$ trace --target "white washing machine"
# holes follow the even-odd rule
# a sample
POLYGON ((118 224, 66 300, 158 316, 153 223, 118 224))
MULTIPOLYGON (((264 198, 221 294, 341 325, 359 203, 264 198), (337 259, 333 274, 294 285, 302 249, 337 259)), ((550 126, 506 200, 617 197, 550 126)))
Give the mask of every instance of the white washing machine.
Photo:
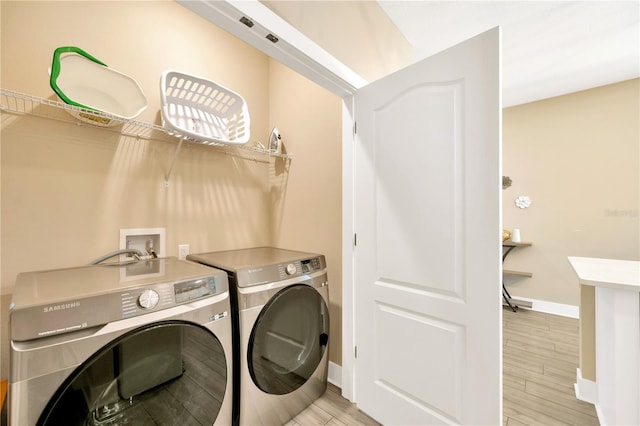
POLYGON ((253 426, 260 425, 281 425, 286 423, 324 393, 327 383, 329 327, 328 298, 328 285, 325 258, 319 255, 267 247, 189 255, 188 259, 228 271, 233 302, 237 308, 236 328, 240 355, 236 360, 240 389, 240 424, 253 426))
POLYGON ((227 273, 206 266, 173 258, 163 258, 122 265, 101 265, 18 274, 10 312, 10 367, 8 416, 10 425, 155 425, 214 424, 229 425, 234 423, 232 380, 232 325, 227 273))

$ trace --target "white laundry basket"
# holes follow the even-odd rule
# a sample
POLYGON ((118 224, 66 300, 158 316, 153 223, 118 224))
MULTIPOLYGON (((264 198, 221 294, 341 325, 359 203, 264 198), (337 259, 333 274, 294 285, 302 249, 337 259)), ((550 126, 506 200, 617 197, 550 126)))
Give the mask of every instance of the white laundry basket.
POLYGON ((173 70, 167 70, 162 73, 161 80, 161 97, 162 105, 161 110, 163 126, 176 136, 183 137, 199 142, 210 144, 222 144, 239 145, 249 143, 250 133, 250 118, 246 102, 240 95, 209 80, 173 70))

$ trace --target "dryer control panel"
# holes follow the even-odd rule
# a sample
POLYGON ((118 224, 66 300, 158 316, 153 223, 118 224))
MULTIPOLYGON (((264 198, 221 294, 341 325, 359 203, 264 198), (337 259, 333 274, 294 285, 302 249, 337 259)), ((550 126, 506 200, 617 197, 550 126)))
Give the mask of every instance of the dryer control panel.
POLYGON ((326 269, 326 263, 324 255, 282 249, 271 247, 258 247, 254 248, 197 254, 190 254, 186 259, 227 271, 233 283, 239 288, 249 287, 269 283, 287 280, 321 272, 326 269))
POLYGON ((280 280, 286 279, 288 277, 293 276, 297 276, 307 274, 320 270, 324 267, 319 257, 315 257, 317 258, 306 259, 285 264, 277 265, 280 280))

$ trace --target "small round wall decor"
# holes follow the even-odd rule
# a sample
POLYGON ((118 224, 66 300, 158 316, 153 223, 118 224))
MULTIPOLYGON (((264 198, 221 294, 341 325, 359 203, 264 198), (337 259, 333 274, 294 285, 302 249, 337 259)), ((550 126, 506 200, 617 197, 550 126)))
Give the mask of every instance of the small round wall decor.
POLYGON ((531 204, 531 199, 527 196, 518 196, 515 200, 515 205, 519 208, 523 209, 528 208, 531 204))

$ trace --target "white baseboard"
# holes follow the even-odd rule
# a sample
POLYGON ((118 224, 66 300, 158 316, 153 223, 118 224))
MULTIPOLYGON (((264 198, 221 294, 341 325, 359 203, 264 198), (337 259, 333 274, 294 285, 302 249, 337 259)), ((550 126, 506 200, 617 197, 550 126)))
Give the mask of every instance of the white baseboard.
POLYGON ((596 382, 589 380, 585 379, 582 377, 580 368, 576 368, 576 383, 574 384, 575 394, 577 399, 593 404, 596 404, 597 400, 597 387, 596 382))
POLYGON ((529 308, 534 311, 552 314, 567 317, 575 318, 579 318, 579 307, 574 305, 563 304, 541 300, 534 299, 518 296, 514 296, 514 298, 525 301, 531 302, 533 307, 529 308))
POLYGON ((330 361, 329 360, 328 367, 328 382, 342 389, 342 367, 330 361))
POLYGON ((600 405, 598 404, 600 403, 596 403, 595 406, 597 416, 600 424, 603 425, 607 425, 609 424, 605 418, 600 405))

